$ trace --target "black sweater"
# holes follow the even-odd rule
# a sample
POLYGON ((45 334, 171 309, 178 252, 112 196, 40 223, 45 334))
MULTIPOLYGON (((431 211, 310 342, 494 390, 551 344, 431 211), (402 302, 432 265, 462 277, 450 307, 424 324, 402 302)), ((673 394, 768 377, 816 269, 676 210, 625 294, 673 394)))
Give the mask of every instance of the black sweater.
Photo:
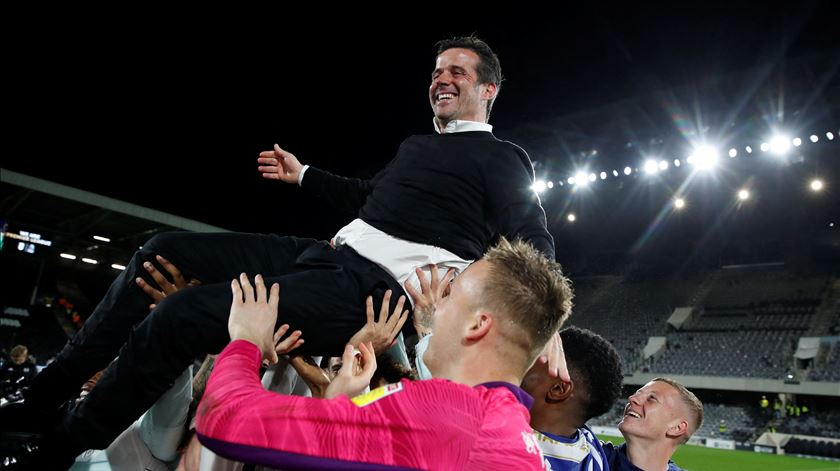
POLYGON ((414 135, 403 141, 394 159, 381 171, 370 180, 341 177, 310 166, 301 182, 303 188, 339 209, 358 211, 359 218, 378 229, 400 239, 441 247, 465 259, 479 259, 500 234, 512 240, 520 238, 531 243, 550 258, 554 258, 554 242, 546 227, 546 218, 537 196, 531 188, 534 178, 533 166, 526 152, 514 144, 498 139, 489 132, 471 131, 436 135, 414 135))

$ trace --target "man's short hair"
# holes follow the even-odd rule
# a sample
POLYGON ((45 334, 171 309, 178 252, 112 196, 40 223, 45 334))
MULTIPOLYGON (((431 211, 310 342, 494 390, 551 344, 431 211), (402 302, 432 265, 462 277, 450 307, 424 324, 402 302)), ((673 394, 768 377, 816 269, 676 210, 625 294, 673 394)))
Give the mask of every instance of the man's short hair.
POLYGON ((571 326, 560 331, 566 360, 572 379, 577 385, 585 388, 588 394, 588 399, 585 405, 584 416, 585 420, 602 415, 611 409, 622 393, 623 376, 620 357, 617 351, 606 339, 590 330, 571 326))
POLYGON ((512 335, 511 340, 527 351, 530 363, 571 313, 573 295, 570 280, 563 275, 561 266, 556 262, 547 258, 530 244, 517 240, 512 243, 501 237, 499 242, 488 250, 483 259, 490 264, 490 269, 484 282, 481 303, 507 316, 507 320, 525 335, 512 335))
POLYGON ((650 380, 654 382, 658 381, 668 384, 674 388, 679 392, 682 401, 688 409, 692 417, 689 421, 689 429, 682 442, 683 443, 687 442, 693 434, 699 429, 703 422, 704 416, 704 408, 702 402, 697 398, 695 394, 690 391, 681 384, 669 378, 662 377, 658 377, 650 380))
MULTIPOLYGON (((474 36, 468 36, 464 37, 455 37, 442 40, 436 44, 437 50, 437 56, 449 49, 458 48, 467 49, 472 51, 478 55, 479 59, 479 63, 477 69, 479 83, 484 84, 493 83, 497 86, 496 95, 497 97, 503 80, 500 63, 498 57, 489 46, 486 42, 474 36)), ((486 120, 489 120, 491 110, 496 97, 494 97, 488 103, 487 107, 486 120)))

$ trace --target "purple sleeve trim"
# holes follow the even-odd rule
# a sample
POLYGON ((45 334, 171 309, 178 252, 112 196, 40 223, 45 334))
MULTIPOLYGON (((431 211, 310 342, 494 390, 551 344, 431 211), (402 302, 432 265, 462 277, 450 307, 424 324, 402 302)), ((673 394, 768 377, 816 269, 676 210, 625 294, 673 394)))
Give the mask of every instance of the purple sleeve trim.
POLYGON ((530 410, 534 400, 530 395, 519 387, 510 383, 499 381, 488 382, 477 385, 489 388, 503 387, 509 389, 520 403, 524 405, 529 410, 530 410))
POLYGON ((338 470, 342 471, 365 470, 376 470, 389 471, 418 469, 353 461, 338 460, 258 447, 232 443, 207 437, 201 434, 196 434, 203 445, 218 455, 231 460, 261 465, 286 471, 305 470, 338 470))

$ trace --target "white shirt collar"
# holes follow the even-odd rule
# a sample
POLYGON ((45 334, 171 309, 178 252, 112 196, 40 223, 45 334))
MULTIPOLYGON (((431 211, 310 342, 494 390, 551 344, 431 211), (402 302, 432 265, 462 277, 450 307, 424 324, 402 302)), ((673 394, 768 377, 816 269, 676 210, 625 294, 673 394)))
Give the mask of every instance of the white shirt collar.
POLYGON ((493 126, 487 123, 463 120, 454 120, 449 122, 442 131, 438 126, 437 120, 433 118, 434 129, 440 134, 473 131, 481 131, 492 132, 493 126))

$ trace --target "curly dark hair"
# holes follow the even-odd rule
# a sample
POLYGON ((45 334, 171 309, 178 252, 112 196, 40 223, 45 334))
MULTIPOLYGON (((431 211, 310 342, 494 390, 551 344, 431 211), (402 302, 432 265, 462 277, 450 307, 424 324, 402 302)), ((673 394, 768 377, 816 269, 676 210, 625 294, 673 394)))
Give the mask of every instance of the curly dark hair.
MULTIPOLYGON (((480 59, 477 69, 479 83, 485 84, 492 83, 497 86, 497 97, 500 90, 503 79, 499 58, 493 51, 486 42, 474 36, 467 36, 465 37, 455 37, 442 40, 436 43, 437 55, 449 49, 456 48, 468 49, 474 52, 480 59)), ((490 114, 495 98, 489 101, 487 107, 486 120, 489 120, 490 114)))
POLYGON ((619 354, 616 350, 606 339, 590 330, 571 326, 560 331, 565 356, 572 380, 578 385, 583 385, 588 392, 589 398, 584 415, 586 420, 602 415, 610 410, 621 394, 622 388, 623 376, 619 354))

